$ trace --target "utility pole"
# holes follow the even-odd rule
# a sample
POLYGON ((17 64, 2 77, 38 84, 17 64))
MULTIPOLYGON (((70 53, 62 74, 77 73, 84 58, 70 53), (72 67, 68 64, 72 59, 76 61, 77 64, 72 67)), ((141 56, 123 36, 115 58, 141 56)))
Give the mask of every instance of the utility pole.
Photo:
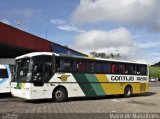
POLYGON ((48 32, 46 27, 46 39, 47 41, 48 32))

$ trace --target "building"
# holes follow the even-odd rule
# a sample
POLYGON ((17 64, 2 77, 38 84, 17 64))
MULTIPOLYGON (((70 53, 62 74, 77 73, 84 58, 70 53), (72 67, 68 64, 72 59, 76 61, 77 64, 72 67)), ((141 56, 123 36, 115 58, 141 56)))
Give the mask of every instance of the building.
POLYGON ((1 63, 13 64, 14 61, 13 61, 15 57, 28 53, 33 52, 50 52, 70 54, 82 56, 87 56, 84 54, 69 48, 65 47, 61 45, 47 40, 34 35, 21 30, 6 24, 0 22, 0 63, 1 63))

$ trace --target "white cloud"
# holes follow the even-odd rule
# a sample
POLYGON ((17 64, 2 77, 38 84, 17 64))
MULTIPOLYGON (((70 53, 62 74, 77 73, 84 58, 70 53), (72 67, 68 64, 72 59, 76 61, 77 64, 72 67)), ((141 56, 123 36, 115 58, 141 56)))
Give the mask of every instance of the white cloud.
POLYGON ((136 54, 132 56, 132 60, 133 59, 137 61, 142 61, 146 62, 150 64, 153 64, 160 61, 160 52, 158 52, 159 50, 158 48, 160 44, 160 42, 156 41, 157 42, 151 41, 147 42, 141 43, 134 43, 134 47, 137 47, 138 50, 137 50, 136 54))
POLYGON ((75 43, 76 47, 83 48, 95 48, 112 47, 123 46, 127 46, 131 45, 131 34, 127 29, 123 28, 120 28, 116 29, 107 31, 97 30, 93 30, 86 32, 82 33, 79 35, 75 37, 75 43))
POLYGON ((136 61, 141 61, 149 63, 147 64, 152 64, 156 63, 160 61, 160 52, 152 51, 146 51, 142 49, 141 50, 140 49, 138 53, 137 51, 137 54, 133 57, 131 58, 134 59, 136 61))
POLYGON ((67 22, 61 19, 51 19, 50 21, 51 23, 59 25, 64 24, 67 22))
MULTIPOLYGON (((136 28, 141 28, 148 29, 153 32, 160 32, 160 14, 158 14, 160 11, 160 1, 156 0, 80 0, 80 4, 79 4, 74 12, 71 17, 72 23, 77 24, 100 23, 106 23, 111 24, 116 26, 117 25, 123 25, 127 26, 133 30, 136 26, 136 28)), ((75 41, 73 47, 75 49, 77 49, 85 53, 89 54, 89 52, 93 51, 111 53, 117 53, 116 51, 118 48, 118 52, 126 58, 128 59, 142 61, 146 61, 150 63, 152 62, 159 61, 160 57, 159 53, 154 53, 158 51, 157 47, 160 45, 160 41, 154 42, 155 41, 150 41, 143 43, 139 40, 144 39, 148 40, 148 36, 142 36, 141 34, 132 36, 132 35, 127 29, 123 28, 117 28, 119 29, 109 30, 110 31, 102 30, 91 30, 80 34, 75 37, 75 41), (132 37, 134 39, 138 39, 139 43, 135 43, 135 41, 132 41, 132 37)), ((150 38, 150 34, 148 34, 149 36, 150 38)))
POLYGON ((134 47, 132 46, 120 46, 116 47, 110 47, 100 48, 95 51, 98 52, 105 52, 107 54, 112 54, 110 53, 116 54, 120 54, 123 58, 127 59, 131 59, 129 58, 131 57, 136 54, 134 53, 138 50, 134 47))
POLYGON ((61 25, 56 27, 58 28, 58 29, 70 32, 72 31, 75 32, 80 32, 78 33, 86 32, 82 29, 80 29, 74 26, 68 25, 61 25))
POLYGON ((57 25, 57 28, 64 31, 71 32, 76 32, 81 33, 86 31, 75 26, 67 24, 68 23, 64 20, 60 19, 52 19, 49 21, 53 24, 57 25))
POLYGON ((160 32, 160 18, 158 19, 157 19, 151 23, 150 28, 150 30, 156 32, 160 32))
POLYGON ((72 21, 75 23, 86 23, 105 22, 128 23, 132 23, 137 25, 142 24, 149 25, 147 24, 156 20, 152 18, 154 17, 155 19, 160 18, 160 15, 157 14, 159 10, 160 11, 159 7, 160 3, 158 0, 80 0, 80 4, 79 5, 75 11, 72 16, 72 21))
POLYGON ((3 20, 0 20, 1 22, 6 24, 10 25, 10 24, 9 20, 5 19, 1 19, 3 20))
POLYGON ((147 42, 145 43, 137 43, 137 47, 138 46, 141 48, 146 48, 159 47, 160 46, 160 42, 147 42))
POLYGON ((25 8, 20 9, 16 8, 12 9, 8 9, 10 10, 7 9, 3 10, 4 11, 0 13, 0 15, 2 18, 6 18, 9 19, 10 18, 15 19, 19 18, 20 19, 33 19, 40 16, 42 10, 40 9, 25 8))
POLYGON ((86 32, 80 34, 75 37, 75 41, 73 46, 72 46, 73 48, 85 53, 89 54, 89 52, 93 51, 100 52, 104 52, 108 54, 113 53, 118 53, 125 57, 129 57, 129 56, 134 54, 136 48, 133 47, 132 40, 132 36, 130 32, 127 29, 123 28, 119 28, 115 29, 107 31, 97 30, 93 30, 86 32))

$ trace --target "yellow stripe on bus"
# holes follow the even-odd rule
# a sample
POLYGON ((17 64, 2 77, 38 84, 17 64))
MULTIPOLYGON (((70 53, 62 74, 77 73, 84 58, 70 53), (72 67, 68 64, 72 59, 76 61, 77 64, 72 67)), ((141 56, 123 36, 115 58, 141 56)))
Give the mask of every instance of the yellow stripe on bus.
POLYGON ((109 82, 107 76, 104 74, 96 74, 96 77, 104 91, 107 96, 107 87, 106 83, 109 82))
POLYGON ((25 83, 22 83, 21 86, 21 88, 25 88, 25 83))
POLYGON ((125 82, 109 82, 108 77, 107 79, 107 75, 103 74, 96 74, 96 77, 100 84, 106 95, 122 94, 124 94, 124 90, 127 85, 131 85, 132 89, 133 89, 133 93, 139 93, 148 91, 148 83, 144 83, 144 84, 137 82, 136 83, 130 82, 131 83, 125 82))

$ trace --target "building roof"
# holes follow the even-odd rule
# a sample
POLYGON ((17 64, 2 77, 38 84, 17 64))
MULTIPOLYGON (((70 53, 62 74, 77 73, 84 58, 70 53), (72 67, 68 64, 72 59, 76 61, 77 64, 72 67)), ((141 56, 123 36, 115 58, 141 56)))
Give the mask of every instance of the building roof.
POLYGON ((0 58, 14 58, 21 55, 32 52, 52 52, 53 48, 54 47, 58 47, 65 50, 73 52, 73 53, 82 55, 87 56, 84 54, 69 48, 65 47, 61 45, 47 40, 32 34, 21 30, 9 25, 5 24, 1 22, 0 23, 0 58))

